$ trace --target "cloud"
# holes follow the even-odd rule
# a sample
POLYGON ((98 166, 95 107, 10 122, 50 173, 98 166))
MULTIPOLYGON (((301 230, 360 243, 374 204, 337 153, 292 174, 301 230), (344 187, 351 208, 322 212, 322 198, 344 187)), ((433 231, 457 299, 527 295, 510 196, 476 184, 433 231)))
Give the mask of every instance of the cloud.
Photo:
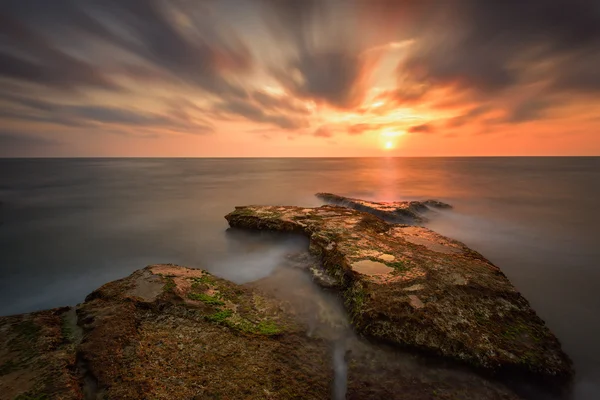
POLYGON ((369 47, 351 39, 355 33, 355 26, 349 24, 346 18, 336 17, 337 13, 345 11, 338 3, 326 1, 283 1, 271 0, 262 2, 265 6, 263 10, 267 25, 275 37, 279 38, 281 45, 285 46, 286 52, 293 54, 284 66, 277 66, 271 69, 273 74, 286 89, 297 96, 342 109, 358 107, 364 99, 379 55, 364 53, 369 47))
POLYGON ((61 32, 60 43, 64 43, 68 35, 71 45, 84 51, 85 44, 94 43, 98 56, 118 49, 120 53, 138 64, 137 70, 157 68, 169 73, 173 79, 187 81, 210 93, 246 97, 245 90, 225 76, 229 73, 242 73, 252 68, 252 58, 249 50, 232 29, 221 29, 221 25, 210 21, 203 5, 186 2, 165 2, 158 0, 105 0, 99 7, 97 3, 66 0, 57 0, 50 3, 42 0, 8 0, 2 3, 0 28, 7 37, 11 46, 9 52, 0 53, 0 74, 8 77, 60 87, 77 87, 81 85, 92 85, 115 89, 114 84, 101 72, 106 60, 98 59, 99 65, 94 66, 70 55, 65 49, 58 47, 33 30, 31 26, 48 33, 61 32), (202 29, 193 24, 183 28, 189 16, 203 20, 202 29), (113 50, 105 48, 108 44, 113 50))
POLYGON ((316 129, 313 133, 313 136, 318 137, 325 138, 329 138, 333 137, 333 133, 330 128, 329 128, 325 126, 320 126, 320 127, 316 129))
POLYGON ((551 88, 559 92, 574 93, 581 93, 587 95, 598 95, 600 92, 600 68, 597 67, 600 65, 600 49, 595 52, 584 50, 579 52, 571 57, 563 59, 556 63, 554 78, 551 88))
MULTIPOLYGON (((26 25, 3 10, 0 5, 0 35, 2 46, 0 46, 0 76, 27 82, 32 82, 53 87, 65 89, 71 89, 81 86, 89 86, 107 89, 118 89, 116 85, 97 68, 58 49, 44 37, 31 29, 26 25)), ((5 6, 10 5, 11 1, 2 5, 5 6)))
POLYGON ((358 123, 360 124, 355 124, 348 126, 347 131, 349 135, 360 135, 366 132, 371 131, 378 130, 387 125, 383 124, 378 124, 362 123, 358 123))
POLYGON ((225 114, 241 116, 247 119, 255 122, 272 124, 286 130, 292 130, 306 127, 306 121, 302 119, 290 117, 282 114, 268 114, 263 111, 263 109, 247 101, 239 100, 230 100, 217 104, 214 109, 218 112, 224 112, 225 114))
POLYGON ((5 157, 26 156, 40 150, 48 150, 48 148, 62 145, 63 143, 57 140, 35 136, 15 131, 0 131, 0 156, 5 157))
POLYGON ((543 118, 548 109, 554 104, 551 101, 542 99, 529 99, 519 103, 512 109, 507 117, 507 122, 516 123, 537 120, 543 118))
POLYGON ((341 52, 317 53, 312 52, 303 54, 299 59, 291 64, 284 70, 275 72, 280 83, 291 92, 302 98, 309 99, 343 109, 350 109, 358 106, 364 101, 368 87, 368 83, 375 63, 367 58, 341 52), (293 70, 297 75, 288 73, 293 70))
POLYGON ((358 140, 352 136, 383 129, 405 129, 410 114, 420 121, 408 131, 423 133, 505 129, 523 122, 536 123, 566 115, 566 108, 587 115, 600 94, 600 6, 587 0, 472 1, 309 0, 299 1, 261 0, 252 1, 122 0, 85 1, 73 0, 3 0, 0 5, 0 123, 31 131, 52 125, 84 131, 153 135, 219 132, 224 121, 239 121, 242 134, 256 129, 271 138, 283 131, 292 137, 304 133, 325 138, 346 131, 348 141, 358 140))
POLYGON ((412 126, 408 128, 408 132, 411 133, 434 133, 435 131, 434 127, 430 124, 422 124, 420 125, 412 126))
MULTIPOLYGON (((511 2, 477 2, 465 0, 443 4, 440 8, 452 17, 441 19, 432 18, 432 24, 442 23, 441 29, 433 30, 420 41, 421 45, 411 47, 412 52, 398 69, 416 81, 427 81, 437 84, 450 84, 475 90, 493 93, 521 83, 529 67, 543 61, 551 61, 558 56, 571 58, 576 51, 583 50, 589 53, 597 53, 600 40, 600 10, 593 2, 557 0, 552 1, 534 0, 518 4, 511 2)), ((526 78, 531 79, 543 78, 534 75, 526 78)), ((552 71, 559 74, 563 71, 552 71)))
POLYGON ((491 107, 485 103, 484 105, 476 106, 472 108, 467 112, 458 116, 446 120, 445 126, 449 128, 454 128, 461 127, 469 123, 471 123, 478 117, 486 114, 491 111, 491 107))
POLYGON ((252 93, 252 99, 259 105, 268 110, 276 110, 305 115, 309 115, 310 111, 304 103, 294 99, 293 97, 285 95, 272 95, 263 91, 257 90, 252 93))
MULTIPOLYGON (((458 109, 478 104, 485 107, 478 110, 484 113, 495 112, 507 114, 505 118, 486 119, 488 124, 520 123, 524 121, 541 120, 549 115, 549 109, 588 96, 600 96, 600 69, 595 67, 600 60, 600 6, 589 1, 535 0, 520 3, 497 1, 460 1, 439 3, 432 9, 432 3, 426 2, 416 9, 414 15, 429 15, 417 38, 397 67, 397 88, 381 93, 382 97, 399 105, 410 106, 428 104, 430 108, 442 110, 448 107, 458 109)), ((446 120, 446 127, 454 128, 482 120, 479 114, 471 112, 446 120)))
POLYGON ((4 146, 52 146, 59 145, 62 143, 60 141, 41 137, 31 136, 30 135, 12 131, 0 131, 0 143, 4 146))
POLYGON ((212 127, 206 122, 191 118, 184 110, 160 113, 152 112, 144 112, 130 109, 93 105, 67 105, 29 98, 24 96, 5 94, 0 99, 5 101, 9 105, 0 112, 0 116, 12 119, 27 121, 44 122, 71 127, 92 127, 98 124, 112 124, 122 126, 148 127, 152 128, 161 127, 192 133, 207 133, 212 131, 212 127))

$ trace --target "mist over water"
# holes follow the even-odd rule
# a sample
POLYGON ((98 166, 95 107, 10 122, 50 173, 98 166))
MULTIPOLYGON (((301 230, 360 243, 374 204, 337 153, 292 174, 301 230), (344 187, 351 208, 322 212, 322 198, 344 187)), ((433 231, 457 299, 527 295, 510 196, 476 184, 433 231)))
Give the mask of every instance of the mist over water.
MULTIPOLYGON (((600 158, 375 158, 367 159, 77 159, 0 160, 0 316, 81 302, 88 293, 106 282, 129 275, 133 271, 151 263, 173 263, 203 268, 237 283, 255 282, 280 289, 279 294, 294 292, 282 289, 294 283, 302 304, 309 311, 320 302, 335 310, 335 301, 327 300, 300 269, 283 268, 287 254, 306 250, 307 240, 296 238, 247 237, 228 230, 224 216, 237 205, 251 204, 317 206, 322 203, 312 195, 320 191, 375 200, 393 200, 434 198, 454 204, 455 210, 437 213, 428 227, 466 243, 499 266, 556 334, 577 368, 574 399, 600 399, 600 298, 597 287, 600 277, 600 242, 598 238, 600 186, 600 158)), ((348 339, 335 341, 332 333, 332 362, 339 360, 348 339)), ((337 308, 339 326, 343 327, 343 310, 337 308)), ((346 388, 332 388, 335 397, 346 388)), ((343 377, 345 366, 341 363, 338 372, 343 377)))

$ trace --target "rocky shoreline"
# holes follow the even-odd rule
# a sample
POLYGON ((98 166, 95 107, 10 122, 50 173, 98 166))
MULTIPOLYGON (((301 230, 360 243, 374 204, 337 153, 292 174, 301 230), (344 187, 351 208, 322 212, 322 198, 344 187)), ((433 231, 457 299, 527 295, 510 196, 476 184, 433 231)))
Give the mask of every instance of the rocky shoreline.
MULTIPOLYGON (((0 398, 5 399, 254 399, 396 398, 411 399, 523 399, 523 394, 493 378, 505 374, 567 386, 574 372, 570 360, 561 349, 559 342, 497 267, 463 244, 419 226, 387 222, 348 204, 357 201, 339 196, 334 201, 348 207, 327 205, 315 208, 260 206, 238 207, 225 217, 232 228, 299 233, 310 238, 310 252, 318 262, 307 266, 319 284, 338 293, 349 316, 347 327, 319 304, 315 310, 306 310, 268 288, 277 288, 276 276, 240 286, 212 275, 206 271, 173 265, 152 265, 93 291, 81 305, 0 318, 0 398), (402 349, 433 356, 433 365, 422 366, 422 358, 402 349), (319 320, 315 330, 311 317, 319 320)), ((428 208, 440 203, 399 203, 417 217, 410 220, 414 225, 424 220, 428 208)))

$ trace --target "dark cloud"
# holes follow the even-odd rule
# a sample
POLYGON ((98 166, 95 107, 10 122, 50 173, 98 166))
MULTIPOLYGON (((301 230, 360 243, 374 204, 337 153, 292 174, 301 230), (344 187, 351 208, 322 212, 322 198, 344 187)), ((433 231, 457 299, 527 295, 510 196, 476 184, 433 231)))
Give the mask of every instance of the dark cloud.
POLYGON ((541 119, 545 114, 548 108, 554 105, 550 100, 540 99, 530 99, 519 103, 512 109, 507 117, 507 122, 517 123, 541 119))
POLYGON ((0 131, 0 156, 5 157, 29 156, 40 150, 46 150, 50 147, 60 146, 63 142, 56 140, 34 136, 14 131, 0 131))
POLYGON ((85 120, 98 122, 138 125, 170 125, 173 121, 166 117, 147 113, 140 113, 120 108, 116 108, 97 106, 58 106, 57 111, 85 120))
POLYGON ((90 127, 99 124, 109 124, 128 125, 140 127, 164 127, 190 133, 207 133, 213 131, 209 124, 191 119, 183 110, 160 114, 148 112, 142 112, 129 109, 104 106, 87 106, 67 105, 44 101, 17 95, 4 94, 0 99, 5 101, 10 107, 3 107, 0 116, 13 119, 40 122, 44 122, 71 127, 90 127))
POLYGON ((552 85, 552 89, 559 92, 576 93, 581 93, 587 95, 592 95, 600 93, 600 44, 598 44, 596 52, 590 51, 582 51, 575 55, 564 59, 557 63, 555 77, 552 85))
POLYGON ((215 106, 215 110, 218 112, 224 112, 225 114, 236 115, 255 122, 272 124, 286 130, 293 130, 306 127, 307 123, 304 119, 296 118, 281 114, 267 114, 262 108, 247 101, 233 99, 233 100, 220 103, 215 106))
POLYGON ((482 105, 471 108, 468 112, 463 114, 456 117, 451 118, 446 121, 446 127, 451 128, 455 128, 463 126, 474 121, 478 117, 483 115, 491 111, 491 107, 488 105, 482 105))
POLYGON ((363 102, 368 88, 367 84, 372 70, 372 61, 365 57, 341 52, 317 53, 312 52, 304 54, 297 60, 293 62, 284 70, 275 72, 281 84, 287 89, 299 97, 310 99, 339 108, 345 109, 357 107, 363 102), (299 76, 293 75, 295 71, 299 76))
POLYGON ((428 24, 424 25, 418 43, 412 47, 407 57, 398 67, 400 81, 396 97, 400 99, 418 99, 425 93, 413 91, 414 86, 430 90, 441 87, 453 87, 459 90, 468 89, 480 96, 491 98, 503 91, 539 82, 556 81, 555 85, 577 91, 600 90, 600 68, 591 67, 600 53, 600 3, 596 1, 532 0, 523 2, 511 1, 481 1, 460 0, 452 2, 438 2, 436 9, 430 9, 431 17, 428 24))
POLYGON ((411 133, 433 133, 435 132, 435 128, 430 124, 422 124, 420 125, 412 126, 408 128, 408 132, 411 133))
POLYGON ((252 60, 249 50, 231 29, 220 29, 221 24, 206 20, 202 26, 192 25, 187 30, 180 26, 186 18, 207 18, 207 13, 202 13, 204 4, 188 2, 164 2, 160 0, 106 0, 101 2, 62 0, 49 2, 42 0, 7 0, 2 5, 2 17, 0 27, 12 48, 10 52, 0 53, 0 74, 13 78, 62 87, 69 87, 81 85, 112 86, 111 82, 96 68, 69 55, 66 51, 42 37, 46 33, 70 47, 84 51, 86 46, 96 40, 96 47, 100 50, 102 43, 149 64, 149 68, 159 68, 171 74, 174 79, 187 81, 213 94, 246 97, 245 90, 226 78, 225 74, 247 72, 252 66, 252 60), (30 26, 35 26, 39 33, 35 32, 30 26))
POLYGON ((41 34, 31 29, 20 20, 0 9, 0 76, 30 82, 66 89, 71 89, 81 86, 89 86, 110 89, 117 89, 116 85, 96 68, 87 63, 67 54, 58 49, 41 34))
POLYGON ((310 110, 302 103, 289 96, 275 96, 263 91, 254 91, 252 94, 252 98, 261 106, 266 109, 275 110, 306 115, 310 115, 310 110))
POLYGON ((364 99, 373 70, 377 59, 376 55, 363 53, 364 48, 355 37, 356 25, 348 22, 353 16, 343 14, 348 11, 348 3, 325 1, 286 1, 270 0, 263 1, 266 21, 274 36, 280 39, 287 52, 293 53, 287 65, 274 67, 272 71, 282 85, 297 96, 310 99, 336 107, 345 109, 357 107, 364 99))
POLYGON ((3 146, 51 146, 60 145, 62 142, 55 140, 46 138, 31 136, 30 135, 12 131, 0 131, 0 144, 3 146))

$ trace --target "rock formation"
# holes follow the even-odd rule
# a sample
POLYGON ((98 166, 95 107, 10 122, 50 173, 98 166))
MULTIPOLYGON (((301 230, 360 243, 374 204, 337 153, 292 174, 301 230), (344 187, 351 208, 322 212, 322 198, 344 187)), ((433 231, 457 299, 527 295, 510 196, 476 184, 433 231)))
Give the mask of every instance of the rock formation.
POLYGON ((329 193, 317 193, 316 197, 330 204, 343 206, 349 208, 370 213, 387 221, 392 223, 419 224, 427 221, 426 214, 433 209, 449 209, 453 206, 436 200, 414 201, 382 202, 376 202, 341 196, 329 193))
POLYGON ((458 242, 444 237, 424 227, 390 224, 370 214, 337 206, 325 206, 314 208, 263 206, 238 207, 226 217, 231 227, 299 233, 309 237, 311 253, 319 255, 325 269, 338 283, 353 325, 357 331, 369 338, 423 351, 466 363, 483 370, 548 378, 569 378, 572 374, 571 362, 561 349, 560 343, 500 270, 481 255, 458 242))
POLYGON ((419 226, 429 208, 448 208, 446 204, 434 201, 378 203, 319 193, 320 198, 343 205, 306 208, 287 206, 243 206, 225 216, 231 227, 296 233, 308 236, 312 255, 298 254, 287 257, 279 271, 310 271, 318 284, 340 295, 344 305, 307 304, 311 294, 296 294, 281 288, 278 272, 248 285, 237 285, 202 270, 170 265, 152 265, 93 291, 78 307, 68 307, 0 318, 0 398, 13 400, 50 399, 327 399, 431 399, 436 398, 517 399, 522 397, 500 382, 474 374, 474 370, 567 383, 573 372, 570 360, 561 350, 560 343, 498 268, 467 246, 419 226), (387 222, 362 210, 384 217, 387 222))
POLYGON ((502 385, 455 368, 419 367, 411 357, 386 348, 374 347, 355 337, 334 339, 317 331, 309 336, 305 324, 286 303, 253 286, 241 286, 218 278, 202 270, 170 265, 153 265, 137 271, 128 277, 105 285, 88 295, 84 303, 74 308, 65 308, 0 318, 0 398, 13 400, 48 399, 328 399, 340 388, 335 398, 360 399, 402 398, 407 399, 459 398, 467 393, 469 398, 509 400, 520 398, 502 385))

